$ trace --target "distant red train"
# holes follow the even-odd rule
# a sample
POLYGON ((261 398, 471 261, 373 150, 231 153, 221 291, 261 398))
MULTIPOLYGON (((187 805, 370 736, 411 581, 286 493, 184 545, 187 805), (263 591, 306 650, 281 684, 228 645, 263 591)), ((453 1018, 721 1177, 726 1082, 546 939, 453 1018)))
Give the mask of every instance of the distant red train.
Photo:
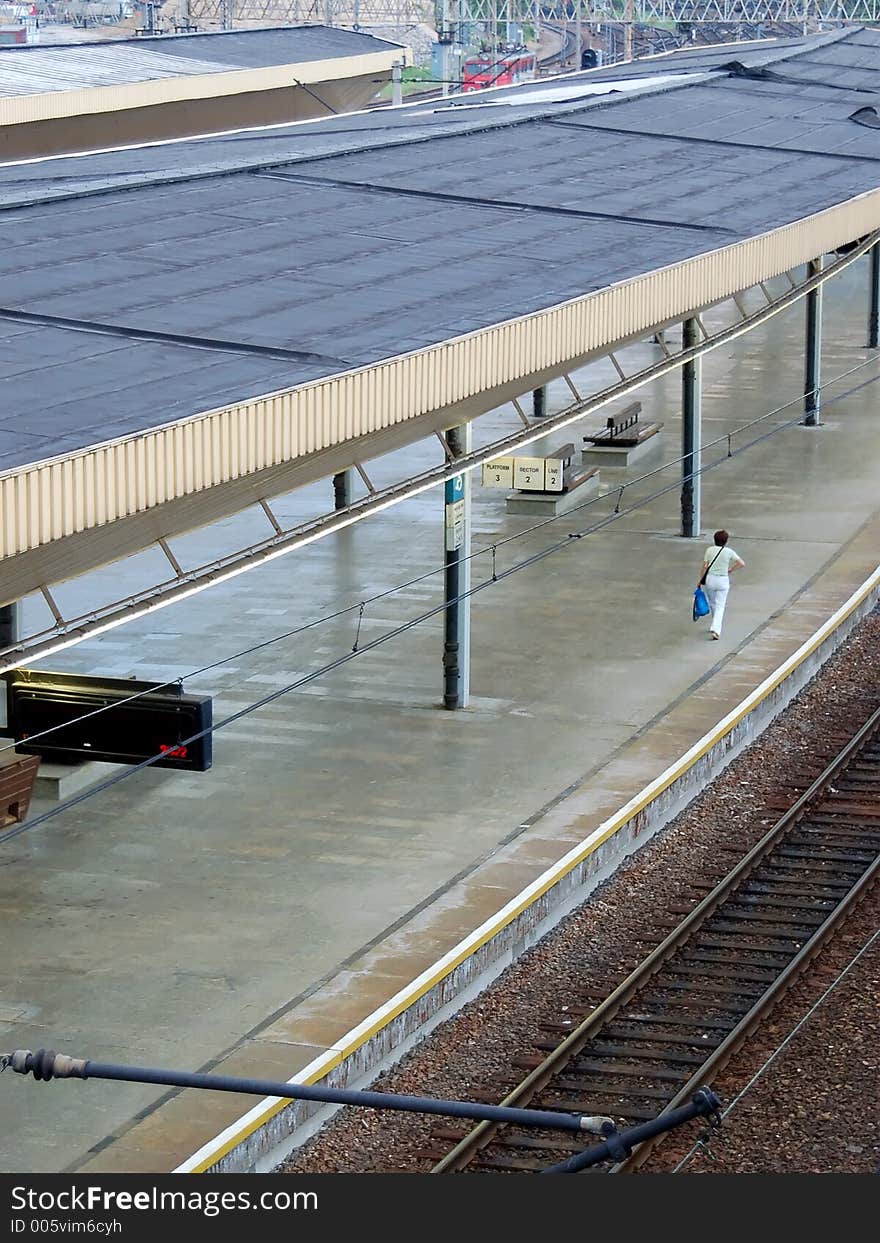
POLYGON ((511 85, 532 80, 536 77, 536 57, 534 53, 519 52, 515 53, 486 53, 468 58, 464 63, 462 69, 462 92, 486 89, 493 86, 511 85))

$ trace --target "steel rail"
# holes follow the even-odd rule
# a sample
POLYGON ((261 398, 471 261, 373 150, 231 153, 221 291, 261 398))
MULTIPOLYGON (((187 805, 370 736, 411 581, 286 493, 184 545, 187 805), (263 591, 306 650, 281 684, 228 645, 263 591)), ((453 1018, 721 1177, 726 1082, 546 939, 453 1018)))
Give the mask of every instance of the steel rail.
MULTIPOLYGON (((864 873, 780 975, 701 1067, 698 1076, 691 1078, 688 1082, 657 1115, 659 1120, 683 1105, 688 1098, 688 1087, 691 1092, 705 1080, 711 1082, 730 1060, 835 933, 840 923, 844 921, 880 877, 880 854, 864 873)), ((612 1168, 610 1173, 627 1173, 635 1171, 646 1161, 659 1141, 660 1135, 643 1142, 629 1157, 612 1168)))
MULTIPOLYGON (((809 787, 721 881, 642 962, 639 966, 536 1067, 522 1082, 502 1099, 502 1107, 521 1108, 550 1082, 613 1017, 638 994, 653 977, 727 899, 733 890, 769 855, 777 844, 801 819, 860 750, 880 732, 880 709, 876 710, 809 787)), ((656 1116, 660 1118, 681 1106, 699 1086, 708 1085, 816 954, 878 877, 880 861, 879 855, 774 981, 707 1059, 656 1116)), ((436 1174, 463 1169, 479 1150, 491 1143, 499 1128, 490 1122, 482 1122, 464 1137, 431 1171, 436 1174)), ((628 1159, 617 1164, 611 1172, 630 1172, 642 1164, 659 1141, 659 1137, 641 1144, 628 1159)))

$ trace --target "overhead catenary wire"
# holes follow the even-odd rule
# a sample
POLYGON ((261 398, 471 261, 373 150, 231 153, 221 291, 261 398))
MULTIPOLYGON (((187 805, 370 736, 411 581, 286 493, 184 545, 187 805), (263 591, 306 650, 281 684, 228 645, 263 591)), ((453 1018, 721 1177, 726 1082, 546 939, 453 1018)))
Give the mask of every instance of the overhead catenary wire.
MULTIPOLYGON (((385 589, 204 665, 89 711, 69 720, 29 735, 29 744, 47 737, 58 731, 117 709, 211 671, 355 612, 362 618, 366 608, 378 601, 420 584, 445 571, 445 563, 441 564, 385 589)), ((573 515, 606 500, 608 493, 588 498, 561 514, 547 517, 517 532, 501 537, 461 558, 462 564, 490 554, 492 559, 492 581, 498 581, 496 562, 498 549, 528 536, 564 519, 569 523, 573 515)), ((725 442, 728 446, 726 457, 737 456, 730 448, 732 438, 802 402, 803 396, 799 396, 703 444, 701 454, 725 442)), ((682 463, 685 455, 681 454, 618 486, 617 513, 624 492, 682 463)), ((880 360, 876 357, 871 357, 826 381, 823 391, 880 360)), ((824 409, 860 390, 880 377, 875 377, 832 398, 822 399, 824 409)), ((773 434, 800 422, 799 414, 774 430, 773 434)), ((18 744, 14 741, 0 747, 0 755, 14 750, 18 744)), ((647 500, 656 499, 680 485, 676 482, 647 500)), ((744 447, 751 447, 767 437, 759 437, 744 447)), ((354 646, 357 648, 361 621, 354 646)), ((702 466, 693 476, 702 474, 702 466)))
MULTIPOLYGON (((177 746, 188 747, 208 734, 212 734, 334 671, 404 634, 457 604, 507 579, 563 549, 635 512, 679 487, 680 481, 676 481, 638 500, 626 509, 617 509, 581 531, 568 532, 566 536, 451 598, 429 609, 362 645, 358 646, 320 667, 186 738, 178 740, 177 746)), ((98 795, 165 758, 165 752, 158 752, 34 818, 16 825, 0 835, 0 845, 46 823, 74 807, 98 795)), ((758 444, 801 421, 798 416, 694 472, 694 477, 707 473, 758 444)), ((851 390, 857 391, 878 380, 878 375, 851 390)), ((849 391, 825 403, 826 407, 850 395, 849 391)))

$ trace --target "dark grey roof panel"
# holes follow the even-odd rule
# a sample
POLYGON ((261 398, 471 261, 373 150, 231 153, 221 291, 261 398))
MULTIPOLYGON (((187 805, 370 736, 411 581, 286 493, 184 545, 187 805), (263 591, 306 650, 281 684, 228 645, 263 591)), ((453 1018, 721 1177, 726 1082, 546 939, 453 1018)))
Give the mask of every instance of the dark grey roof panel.
POLYGON ((365 33, 334 27, 317 25, 274 28, 248 31, 241 30, 137 40, 138 45, 154 45, 160 50, 169 45, 175 56, 218 60, 244 68, 327 59, 339 56, 356 55, 393 48, 397 45, 365 33))
POLYGON ((876 159, 878 147, 869 130, 850 120, 853 112, 871 102, 863 95, 846 91, 787 86, 779 83, 753 83, 730 79, 705 85, 697 84, 669 98, 668 104, 661 112, 646 98, 625 101, 610 109, 595 110, 588 116, 561 118, 559 123, 642 136, 664 135, 685 141, 702 140, 778 149, 795 148, 835 155, 859 154, 876 159))
POLYGON ((247 396, 257 387, 279 388, 318 374, 318 370, 293 366, 269 360, 213 354, 209 351, 124 340, 43 327, 29 330, 0 321, 0 374, 6 399, 0 412, 0 471, 36 455, 40 458, 127 434, 190 414, 194 400, 205 409, 247 396), (13 396, 39 394, 40 405, 25 409, 13 396))
MULTIPOLYGON (((849 120, 875 97, 815 83, 805 86, 720 73, 649 93, 535 102, 527 87, 519 89, 528 106, 451 109, 428 105, 242 135, 0 169, 0 194, 29 204, 2 209, 7 245, 0 254, 0 377, 5 395, 0 420, 0 469, 138 431, 225 404, 417 349, 579 296, 810 215, 880 185, 880 132, 849 120)), ((853 65, 866 53, 862 33, 796 42, 797 59, 783 65, 775 51, 774 73, 807 74, 804 47, 844 54, 854 38, 853 65)))

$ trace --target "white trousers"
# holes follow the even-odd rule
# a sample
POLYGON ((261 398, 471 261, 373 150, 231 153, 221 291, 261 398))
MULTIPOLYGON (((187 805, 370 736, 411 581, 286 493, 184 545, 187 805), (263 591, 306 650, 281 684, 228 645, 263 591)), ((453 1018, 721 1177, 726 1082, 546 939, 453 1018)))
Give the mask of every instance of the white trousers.
POLYGON ((717 634, 721 634, 724 614, 730 586, 729 576, 709 574, 706 580, 705 589, 708 601, 712 612, 710 630, 717 634))

